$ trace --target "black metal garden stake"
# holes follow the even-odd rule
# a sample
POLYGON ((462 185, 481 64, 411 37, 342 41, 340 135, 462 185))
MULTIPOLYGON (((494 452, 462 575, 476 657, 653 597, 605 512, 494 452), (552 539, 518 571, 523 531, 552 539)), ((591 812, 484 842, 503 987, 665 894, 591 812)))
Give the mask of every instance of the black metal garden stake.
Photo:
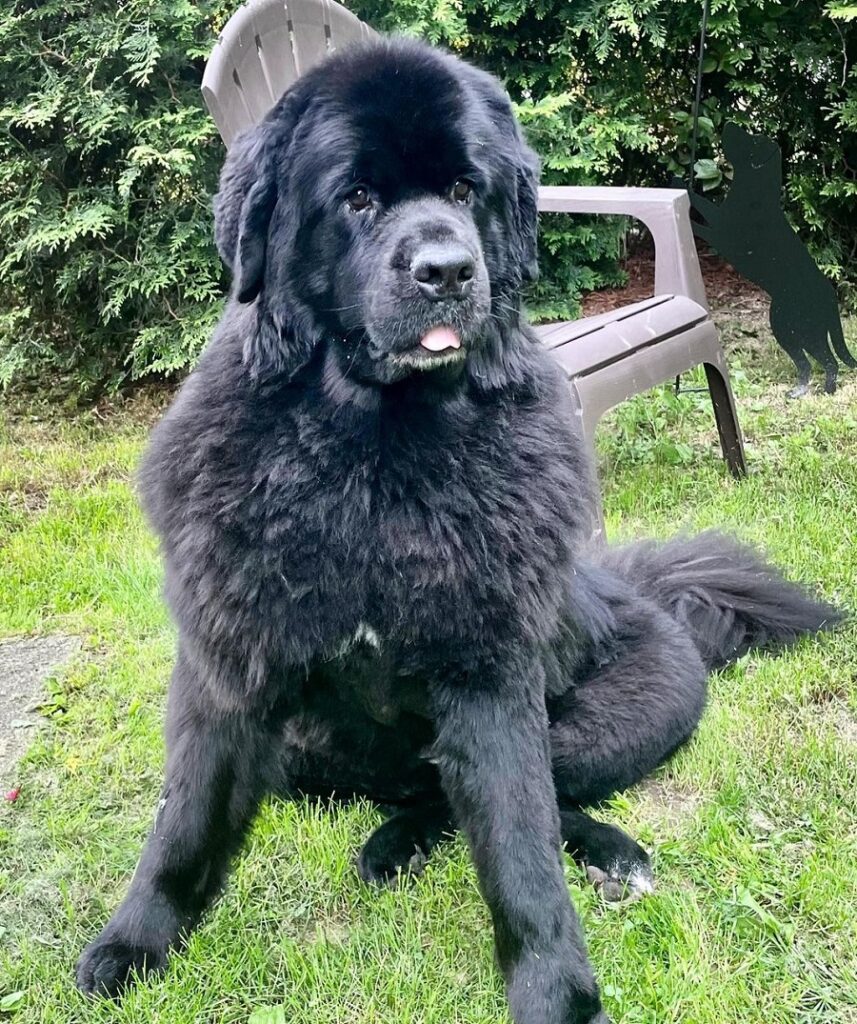
POLYGON ((693 185, 706 33, 710 10, 709 0, 704 2, 693 121, 689 191, 691 203, 705 223, 693 222, 693 232, 717 251, 735 270, 767 292, 771 300, 769 322, 775 338, 797 366, 798 384, 788 394, 796 398, 809 392, 810 356, 825 369, 825 391, 835 392, 840 361, 855 368, 857 364, 844 339, 836 292, 831 282, 819 269, 802 240, 791 227, 781 205, 782 163, 779 145, 763 134, 753 134, 731 121, 724 126, 722 141, 724 154, 733 167, 733 178, 725 199, 717 204, 694 192, 693 185))

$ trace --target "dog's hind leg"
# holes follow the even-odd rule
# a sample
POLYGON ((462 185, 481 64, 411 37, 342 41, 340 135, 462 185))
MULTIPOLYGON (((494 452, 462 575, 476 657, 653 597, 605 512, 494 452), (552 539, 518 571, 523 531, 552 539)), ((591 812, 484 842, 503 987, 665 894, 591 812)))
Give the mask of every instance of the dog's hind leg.
POLYGON ((787 397, 791 399, 800 398, 805 396, 809 393, 810 387, 811 365, 808 358, 801 348, 793 350, 789 349, 788 353, 795 363, 798 373, 796 385, 787 392, 787 397))
POLYGON ((787 392, 787 398, 794 399, 804 397, 809 393, 812 367, 804 343, 805 326, 795 322, 795 319, 772 299, 769 315, 770 326, 777 342, 793 361, 797 371, 797 384, 787 392))
POLYGON ((446 801, 426 801, 428 802, 397 811, 371 834, 358 856, 357 869, 360 876, 365 882, 380 885, 395 883, 402 875, 421 875, 432 850, 445 835, 454 833, 455 829, 451 822, 451 812, 446 801))
POLYGON ((601 651, 564 694, 550 703, 550 743, 557 797, 561 812, 562 837, 570 853, 588 867, 590 875, 607 898, 618 898, 625 886, 633 893, 652 889, 649 857, 639 845, 615 827, 596 822, 580 811, 640 781, 692 736, 704 708, 707 672, 691 639, 669 615, 642 599, 629 601, 618 608, 616 636, 608 643, 616 652, 601 651))
POLYGON ((566 692, 552 700, 549 707, 551 751, 556 788, 561 804, 578 807, 591 806, 640 781, 690 738, 701 717, 706 697, 706 670, 692 639, 670 615, 640 597, 618 608, 616 633, 579 673, 566 692))

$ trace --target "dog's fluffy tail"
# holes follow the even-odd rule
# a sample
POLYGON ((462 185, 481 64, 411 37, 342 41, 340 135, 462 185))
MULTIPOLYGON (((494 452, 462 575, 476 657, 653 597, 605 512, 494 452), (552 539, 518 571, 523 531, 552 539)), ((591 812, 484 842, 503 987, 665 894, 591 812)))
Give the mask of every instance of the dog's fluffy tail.
POLYGON ((757 552, 725 535, 711 531, 692 537, 680 537, 665 543, 643 542, 601 550, 595 560, 630 583, 639 593, 661 605, 690 634, 709 670, 721 667, 737 659, 751 649, 779 647, 793 642, 801 636, 830 628, 845 618, 844 612, 812 596, 806 589, 785 579, 777 569, 763 561, 757 552))

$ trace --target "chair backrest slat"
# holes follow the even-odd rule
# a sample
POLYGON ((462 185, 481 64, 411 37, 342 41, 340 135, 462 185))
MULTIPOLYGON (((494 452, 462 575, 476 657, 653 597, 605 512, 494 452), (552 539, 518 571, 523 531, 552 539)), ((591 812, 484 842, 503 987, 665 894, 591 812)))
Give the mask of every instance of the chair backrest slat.
POLYGON ((270 108, 296 79, 299 74, 293 50, 288 13, 283 0, 273 2, 251 3, 255 36, 258 41, 257 47, 259 62, 268 85, 271 96, 270 108))
POLYGON ((329 49, 335 49, 353 41, 368 38, 376 34, 369 26, 362 22, 350 11, 334 0, 323 0, 325 11, 325 18, 329 33, 329 49))
POLYGON ((294 54, 299 75, 320 61, 328 53, 328 36, 325 24, 325 8, 322 0, 288 0, 287 4, 294 54))
POLYGON ((334 0, 249 0, 227 22, 207 64, 202 85, 204 99, 227 147, 238 133, 259 122, 297 77, 324 58, 328 52, 350 42, 375 36, 374 31, 334 0))
POLYGON ((238 133, 248 125, 254 123, 253 115, 244 97, 243 91, 236 83, 235 75, 236 69, 231 58, 232 54, 218 45, 208 63, 202 86, 202 90, 205 101, 227 146, 238 133))
POLYGON ((256 18, 252 17, 249 22, 243 25, 240 32, 233 41, 230 53, 233 65, 232 82, 241 92, 248 111, 255 123, 261 120, 276 101, 277 96, 272 89, 265 72, 261 57, 262 40, 256 18))

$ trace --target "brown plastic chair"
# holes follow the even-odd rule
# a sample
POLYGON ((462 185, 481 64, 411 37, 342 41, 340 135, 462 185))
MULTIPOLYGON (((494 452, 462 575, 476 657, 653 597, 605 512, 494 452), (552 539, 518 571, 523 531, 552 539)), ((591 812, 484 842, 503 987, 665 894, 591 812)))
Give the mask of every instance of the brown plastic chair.
MULTIPOLYGON (((702 364, 705 368, 724 458, 735 477, 746 474, 743 444, 724 354, 708 309, 691 228, 687 193, 675 189, 543 186, 539 194, 539 211, 591 214, 621 214, 640 219, 651 232, 655 246, 655 294, 652 298, 594 317, 540 326, 537 332, 565 369, 586 437, 591 443, 600 416, 620 402, 702 364)), ((227 147, 239 132, 258 122, 297 77, 336 47, 377 34, 334 0, 249 0, 227 22, 208 62, 201 87, 205 100, 227 147)))

